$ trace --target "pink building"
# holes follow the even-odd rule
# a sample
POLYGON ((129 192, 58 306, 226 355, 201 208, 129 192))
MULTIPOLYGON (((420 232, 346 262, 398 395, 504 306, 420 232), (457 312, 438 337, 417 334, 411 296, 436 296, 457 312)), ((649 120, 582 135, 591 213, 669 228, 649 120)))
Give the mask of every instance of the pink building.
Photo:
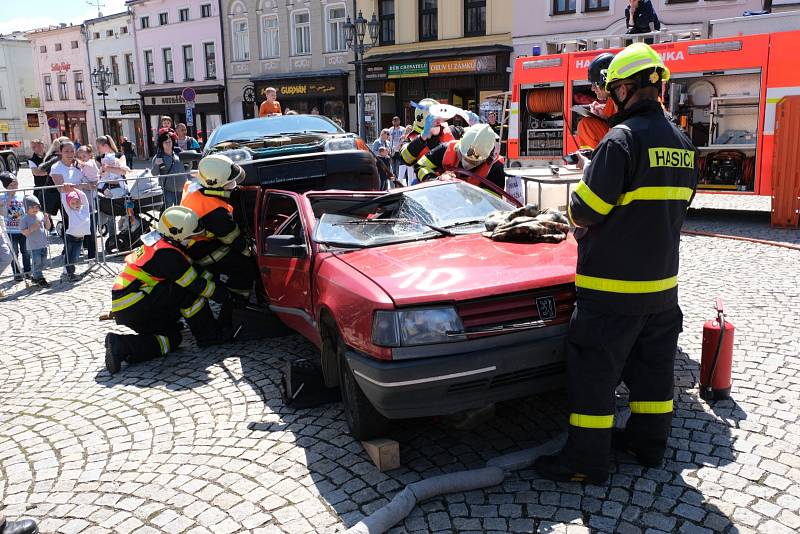
POLYGON ((226 121, 226 111, 222 43, 218 0, 128 0, 126 4, 132 15, 142 110, 146 138, 151 142, 150 150, 159 126, 159 118, 163 115, 171 117, 174 124, 192 122, 189 128, 191 134, 203 141, 213 129, 226 121), (186 88, 192 88, 196 94, 195 105, 191 113, 193 121, 187 120, 187 104, 181 95, 186 88))
POLYGON ((98 130, 95 122, 91 94, 90 70, 88 64, 86 44, 79 25, 63 25, 31 31, 27 33, 33 49, 34 69, 37 82, 40 91, 42 108, 46 118, 42 125, 41 138, 49 139, 64 135, 83 144, 93 143, 98 130), (56 128, 49 127, 48 123, 53 118, 56 128))

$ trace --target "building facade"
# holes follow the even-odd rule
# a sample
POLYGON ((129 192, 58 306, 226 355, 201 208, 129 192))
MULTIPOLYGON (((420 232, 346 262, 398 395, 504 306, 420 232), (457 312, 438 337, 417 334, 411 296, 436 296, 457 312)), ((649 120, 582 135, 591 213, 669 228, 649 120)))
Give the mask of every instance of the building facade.
POLYGON ((0 141, 21 141, 22 145, 15 151, 21 156, 31 155, 30 141, 42 135, 41 125, 44 117, 38 112, 41 108, 40 91, 34 71, 31 43, 22 32, 0 37, 0 141))
POLYGON ((109 68, 111 75, 111 84, 103 98, 98 87, 92 87, 92 96, 95 112, 93 118, 99 133, 110 135, 118 144, 123 136, 132 142, 137 154, 144 154, 145 137, 142 126, 139 88, 135 62, 136 54, 130 15, 126 12, 84 21, 84 35, 86 39, 91 72, 97 69, 109 68))
POLYGON ((152 154, 160 116, 166 115, 172 118, 174 124, 185 122, 189 127, 190 134, 202 142, 214 128, 227 121, 225 86, 225 70, 218 0, 128 0, 126 4, 131 14, 136 50, 137 77, 140 88, 144 135, 148 143, 148 155, 152 154), (192 89, 195 95, 193 108, 183 97, 185 89, 192 89))
MULTIPOLYGON (((411 124, 414 115, 411 103, 429 97, 486 115, 500 107, 496 96, 509 88, 508 68, 512 42, 512 0, 357 0, 357 6, 368 20, 374 13, 381 24, 378 45, 366 53, 366 117, 370 139, 376 136, 380 128, 390 125, 392 116, 399 115, 404 124, 411 124)), ((528 4, 517 0, 515 4, 528 4)))
POLYGON ((26 34, 31 44, 33 56, 34 75, 40 94, 44 120, 40 122, 40 135, 44 140, 63 135, 84 144, 93 142, 97 131, 94 121, 94 110, 92 105, 89 69, 85 39, 81 32, 82 25, 62 25, 31 31, 26 34))
MULTIPOLYGON (((627 0, 539 0, 525 1, 515 0, 513 11, 513 33, 514 57, 548 53, 547 41, 554 39, 567 39, 591 36, 624 34, 626 30, 625 9, 628 5, 627 0)), ((662 30, 679 30, 691 28, 701 29, 708 20, 740 16, 745 11, 756 11, 762 9, 762 0, 651 0, 660 21, 662 30)))
POLYGON ((349 109, 349 101, 354 88, 350 79, 352 54, 345 43, 344 26, 347 16, 352 17, 353 0, 222 0, 223 28, 230 117, 234 120, 257 116, 258 105, 265 99, 264 88, 273 87, 277 90, 277 98, 285 111, 288 107, 300 113, 310 113, 316 108, 319 113, 340 121, 347 128, 354 124, 349 109))

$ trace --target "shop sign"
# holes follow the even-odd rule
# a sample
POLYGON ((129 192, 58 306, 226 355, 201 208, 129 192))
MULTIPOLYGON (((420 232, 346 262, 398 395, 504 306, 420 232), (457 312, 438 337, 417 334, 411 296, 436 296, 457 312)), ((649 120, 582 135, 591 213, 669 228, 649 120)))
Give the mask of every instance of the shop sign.
POLYGON ((39 117, 38 113, 31 113, 26 115, 27 121, 27 127, 30 128, 39 128, 40 126, 39 117))
POLYGON ((276 87, 277 91, 279 97, 316 96, 323 96, 335 94, 339 92, 339 86, 335 83, 296 83, 276 87))
POLYGON ((376 79, 385 79, 387 76, 387 69, 385 65, 372 65, 366 67, 365 78, 369 80, 376 79))
POLYGON ((139 104, 121 104, 120 107, 120 113, 123 115, 128 115, 133 114, 137 115, 140 114, 140 108, 139 104))
POLYGON ((70 63, 61 62, 59 65, 59 63, 55 63, 51 64, 51 72, 65 72, 69 71, 71 67, 70 63))
POLYGON ((388 78, 399 78, 422 77, 428 76, 428 61, 418 61, 416 62, 412 62, 396 64, 388 64, 388 78))
POLYGON ((24 101, 25 103, 25 107, 28 108, 40 108, 41 106, 40 98, 37 96, 35 97, 25 97, 24 101))
POLYGON ((431 75, 440 74, 468 73, 479 72, 495 72, 497 68, 496 56, 492 55, 488 56, 482 56, 441 61, 431 61, 429 68, 431 75))
POLYGON ((0 133, 9 133, 10 130, 9 123, 4 121, 2 122, 0 122, 0 133))
MULTIPOLYGON (((180 95, 168 95, 166 96, 162 96, 146 97, 150 105, 157 106, 180 106, 185 107, 187 101, 180 95)), ((218 103, 217 93, 196 94, 194 102, 198 104, 214 104, 218 103)))

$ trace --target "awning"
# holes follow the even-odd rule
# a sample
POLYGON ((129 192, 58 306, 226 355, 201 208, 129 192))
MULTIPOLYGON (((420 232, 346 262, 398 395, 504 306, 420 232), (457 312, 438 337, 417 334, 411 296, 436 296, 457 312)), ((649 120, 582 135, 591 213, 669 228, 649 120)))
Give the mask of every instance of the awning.
POLYGON ((454 58, 468 56, 478 56, 505 53, 511 53, 514 47, 503 45, 486 45, 484 46, 478 46, 459 48, 451 48, 424 50, 372 55, 364 59, 364 64, 374 64, 398 62, 425 59, 454 58))
MULTIPOLYGON (((137 93, 143 97, 160 96, 180 95, 185 87, 175 87, 173 88, 143 89, 137 93)), ((205 85, 203 86, 186 86, 193 88, 197 94, 204 93, 217 92, 224 89, 224 85, 205 85)))
POLYGON ((349 72, 341 70, 327 70, 325 71, 314 71, 310 72, 306 71, 298 72, 283 72, 271 74, 263 74, 251 77, 250 80, 254 82, 259 81, 266 81, 288 79, 299 79, 325 77, 347 77, 349 72))

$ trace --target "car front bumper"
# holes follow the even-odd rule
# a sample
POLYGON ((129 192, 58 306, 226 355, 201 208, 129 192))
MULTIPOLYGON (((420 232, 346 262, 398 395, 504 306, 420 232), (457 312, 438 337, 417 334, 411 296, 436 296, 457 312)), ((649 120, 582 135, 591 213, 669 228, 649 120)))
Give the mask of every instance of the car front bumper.
MULTIPOLYGON (((495 402, 508 400, 562 387, 565 379, 564 350, 568 323, 546 328, 448 344, 447 353, 431 357, 386 361, 377 360, 350 349, 345 355, 359 385, 366 396, 379 412, 390 419, 396 419, 449 414, 495 402)), ((437 345, 438 353, 445 346, 437 345)))

